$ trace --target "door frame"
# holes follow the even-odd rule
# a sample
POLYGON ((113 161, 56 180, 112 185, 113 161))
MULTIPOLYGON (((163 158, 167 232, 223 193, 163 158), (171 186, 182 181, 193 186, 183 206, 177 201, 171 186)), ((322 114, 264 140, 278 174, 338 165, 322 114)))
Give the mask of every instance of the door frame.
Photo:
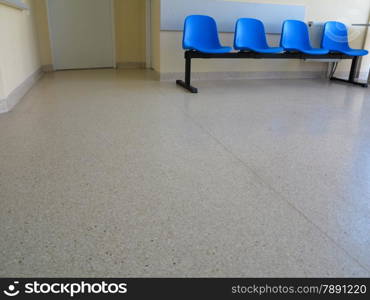
MULTIPOLYGON (((112 44, 113 54, 112 68, 116 68, 117 67, 116 48, 116 40, 115 19, 115 15, 114 0, 107 0, 110 1, 111 24, 112 36, 112 44)), ((48 23, 48 28, 50 44, 52 62, 53 66, 53 70, 56 71, 55 54, 54 56, 55 51, 54 47, 53 38, 51 27, 50 18, 49 4, 49 0, 47 0, 46 3, 46 8, 48 23)))
MULTIPOLYGON (((369 69, 370 65, 370 58, 366 56, 362 57, 361 56, 360 64, 358 72, 361 80, 363 80, 367 82, 370 82, 370 73, 369 69)), ((365 30, 364 40, 363 45, 363 49, 369 50, 370 48, 370 27, 366 27, 365 30)), ((368 24, 370 24, 370 13, 369 15, 369 19, 368 24)))
POLYGON ((150 0, 146 0, 145 6, 146 12, 146 59, 145 63, 147 69, 152 69, 152 35, 151 30, 152 24, 152 16, 151 18, 152 12, 152 1, 150 0))

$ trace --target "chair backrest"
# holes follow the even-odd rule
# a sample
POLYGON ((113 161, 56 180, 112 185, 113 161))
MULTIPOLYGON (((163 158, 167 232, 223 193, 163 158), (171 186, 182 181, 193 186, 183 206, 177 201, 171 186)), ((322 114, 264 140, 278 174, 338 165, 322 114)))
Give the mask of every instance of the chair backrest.
POLYGON ((192 15, 185 18, 183 41, 183 48, 187 50, 192 49, 196 49, 197 47, 214 48, 220 47, 221 45, 218 34, 217 25, 214 19, 211 17, 203 15, 192 15))
POLYGON ((261 21, 257 19, 247 18, 243 18, 238 20, 236 26, 234 44, 234 48, 238 50, 242 48, 256 47, 257 48, 266 48, 268 47, 265 30, 264 25, 261 21))
POLYGON ((286 49, 308 49, 312 48, 311 46, 308 28, 307 24, 301 21, 295 20, 286 20, 283 25, 281 41, 281 46, 286 49))
POLYGON ((322 47, 329 50, 347 50, 350 48, 348 40, 348 32, 345 24, 339 22, 331 21, 324 24, 324 32, 322 42, 322 47))

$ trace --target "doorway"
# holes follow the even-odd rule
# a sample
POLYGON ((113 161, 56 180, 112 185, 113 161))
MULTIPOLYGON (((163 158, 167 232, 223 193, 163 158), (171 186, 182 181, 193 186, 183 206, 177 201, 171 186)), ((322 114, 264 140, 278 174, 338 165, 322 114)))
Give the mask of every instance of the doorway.
POLYGON ((114 35, 113 0, 48 0, 48 11, 51 42, 53 57, 53 62, 55 70, 76 69, 103 68, 115 67, 115 46, 114 35))

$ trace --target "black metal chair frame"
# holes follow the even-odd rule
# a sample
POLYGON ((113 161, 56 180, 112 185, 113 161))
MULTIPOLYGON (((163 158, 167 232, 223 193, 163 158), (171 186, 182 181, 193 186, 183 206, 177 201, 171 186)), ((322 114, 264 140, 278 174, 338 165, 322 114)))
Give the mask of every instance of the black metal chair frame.
POLYGON ((252 52, 235 52, 219 54, 212 54, 189 50, 185 52, 185 80, 177 80, 176 84, 184 88, 192 93, 198 93, 198 89, 191 85, 191 73, 192 59, 337 59, 341 60, 346 59, 351 59, 352 61, 351 67, 348 79, 343 79, 335 77, 331 77, 330 80, 339 81, 361 86, 367 88, 368 84, 355 81, 357 66, 359 61, 359 57, 357 56, 354 57, 339 53, 331 53, 324 55, 310 55, 298 52, 289 52, 277 54, 268 54, 252 52))

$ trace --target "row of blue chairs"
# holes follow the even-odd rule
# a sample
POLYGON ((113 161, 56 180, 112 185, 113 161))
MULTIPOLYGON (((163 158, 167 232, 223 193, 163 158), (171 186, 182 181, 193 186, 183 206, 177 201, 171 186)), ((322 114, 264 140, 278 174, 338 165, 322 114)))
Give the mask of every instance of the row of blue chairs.
MULTIPOLYGON (((368 54, 367 50, 353 49, 349 46, 348 32, 346 27, 343 23, 337 22, 327 22, 324 26, 324 31, 322 39, 322 48, 313 48, 310 41, 309 32, 307 24, 301 21, 295 20, 288 20, 283 23, 280 47, 270 47, 267 41, 264 25, 259 19, 243 18, 237 21, 236 26, 234 44, 234 49, 240 51, 251 51, 259 53, 272 53, 295 52, 300 52, 311 55, 324 55, 330 53, 341 53, 350 56, 364 56, 368 54)), ((205 53, 228 53, 234 50, 230 47, 222 46, 219 39, 216 21, 212 17, 201 15, 193 15, 186 18, 184 27, 183 48, 186 50, 193 50, 205 53)))

